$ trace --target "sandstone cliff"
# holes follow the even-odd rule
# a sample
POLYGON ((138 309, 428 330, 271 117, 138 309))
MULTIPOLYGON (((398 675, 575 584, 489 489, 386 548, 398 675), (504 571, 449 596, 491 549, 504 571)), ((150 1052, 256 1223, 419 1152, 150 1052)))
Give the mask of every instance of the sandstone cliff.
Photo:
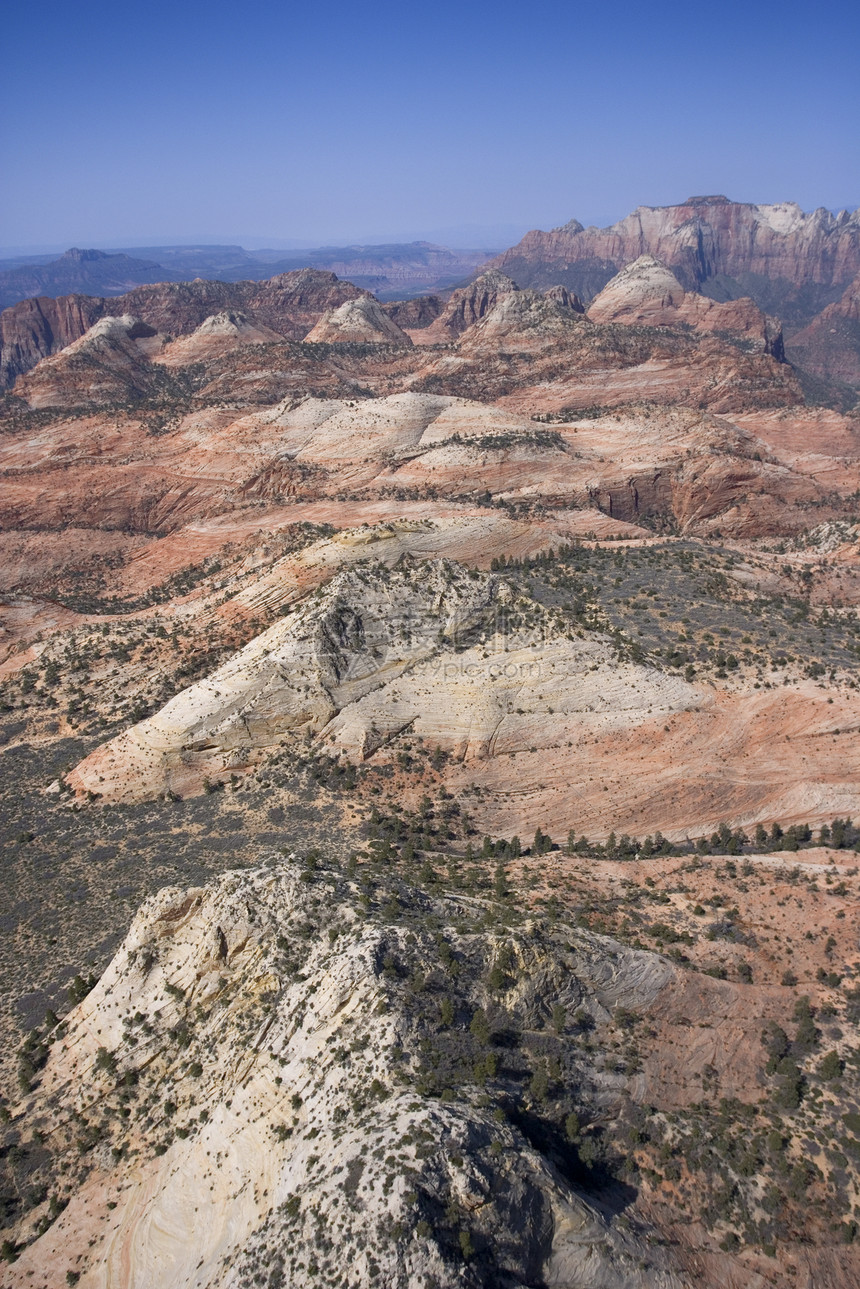
POLYGON ((396 301, 382 304, 383 311, 403 330, 427 328, 445 309, 445 301, 438 295, 420 296, 408 300, 396 301))
POLYGON ((860 269, 860 214, 843 211, 837 216, 822 208, 806 215, 795 203, 760 205, 733 202, 724 197, 695 197, 677 206, 641 207, 608 229, 584 228, 575 221, 549 232, 530 231, 520 243, 492 261, 492 266, 511 276, 521 286, 546 287, 560 282, 590 300, 613 275, 645 253, 654 256, 674 271, 686 289, 697 290, 711 282, 714 291, 748 295, 773 312, 775 290, 796 310, 799 306, 798 288, 807 287, 807 317, 828 303, 827 292, 844 287, 860 269))
POLYGON ((495 269, 481 274, 469 285, 453 292, 443 312, 417 339, 426 344, 449 343, 486 315, 498 302, 500 298, 517 289, 513 281, 504 274, 495 269))
POLYGON ((18 375, 29 370, 45 357, 55 353, 83 335, 109 309, 107 301, 84 296, 71 295, 54 299, 47 298, 29 299, 0 313, 0 387, 10 387, 18 375))

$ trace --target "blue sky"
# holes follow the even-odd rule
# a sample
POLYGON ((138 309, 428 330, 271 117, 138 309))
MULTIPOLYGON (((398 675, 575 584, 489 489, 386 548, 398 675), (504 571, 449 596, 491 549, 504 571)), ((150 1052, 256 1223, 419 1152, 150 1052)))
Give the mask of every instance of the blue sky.
POLYGON ((723 192, 737 200, 796 200, 806 208, 860 204, 860 6, 837 0, 818 13, 808 3, 581 3, 391 2, 311 5, 150 0, 146 5, 12 1, 4 21, 0 116, 3 138, 0 246, 128 245, 191 240, 299 241, 316 244, 442 234, 461 244, 505 244, 528 227, 552 227, 571 218, 606 224, 640 204, 669 204, 695 193, 723 192))

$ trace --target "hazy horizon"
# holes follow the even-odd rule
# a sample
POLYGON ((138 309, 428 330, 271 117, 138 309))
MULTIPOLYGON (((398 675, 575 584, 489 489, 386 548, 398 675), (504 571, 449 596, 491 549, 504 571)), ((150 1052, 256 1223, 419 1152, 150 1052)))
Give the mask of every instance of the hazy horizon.
POLYGON ((805 209, 858 204, 860 92, 856 70, 860 17, 855 7, 838 0, 820 23, 801 5, 724 5, 717 16, 673 1, 645 7, 624 2, 610 10, 549 0, 522 10, 479 3, 407 9, 384 0, 369 11, 337 2, 327 8, 251 6, 152 3, 143 13, 88 0, 73 12, 49 0, 41 8, 14 6, 7 17, 5 70, 0 97, 6 131, 0 244, 16 248, 204 243, 331 245, 420 238, 464 245, 488 240, 509 245, 525 229, 555 227, 572 218, 605 226, 640 205, 666 205, 706 191, 759 202, 795 200, 805 209), (472 228, 472 237, 428 235, 472 228))
MULTIPOLYGON (((254 234, 165 234, 135 239, 112 237, 100 241, 84 240, 0 247, 0 258, 13 258, 25 255, 61 255, 74 246, 111 252, 179 247, 196 247, 237 246, 249 251, 278 250, 287 258, 304 250, 361 246, 404 245, 424 241, 452 249, 469 250, 502 250, 515 243, 529 230, 540 227, 547 230, 558 225, 521 224, 505 226, 477 226, 471 230, 466 226, 429 230, 414 230, 368 233, 323 241, 301 238, 288 239, 254 234)), ((617 215, 585 219, 573 213, 568 219, 578 219, 586 226, 608 227, 632 212, 635 206, 617 215)), ((842 209, 852 211, 860 206, 860 200, 825 207, 835 214, 842 209)), ((680 205, 684 198, 680 198, 652 205, 680 205)), ((759 204, 770 204, 753 198, 729 198, 759 204)), ((795 198, 786 197, 778 200, 791 201, 795 198)))

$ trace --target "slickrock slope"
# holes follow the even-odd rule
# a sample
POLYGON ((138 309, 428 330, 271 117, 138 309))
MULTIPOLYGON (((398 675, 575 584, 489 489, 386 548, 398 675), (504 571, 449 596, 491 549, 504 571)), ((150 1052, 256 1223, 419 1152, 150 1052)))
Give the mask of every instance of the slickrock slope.
POLYGON ((567 639, 561 628, 503 581, 443 562, 389 570, 376 568, 341 573, 308 603, 255 639, 212 676, 180 694, 155 715, 89 756, 68 780, 79 792, 94 792, 109 800, 136 799, 170 791, 193 791, 205 775, 224 775, 244 768, 289 733, 310 733, 351 760, 362 760, 405 731, 452 749, 460 761, 500 754, 522 747, 532 728, 522 709, 549 702, 556 719, 549 726, 590 725, 597 711, 602 732, 646 721, 649 713, 669 714, 697 704, 701 695, 684 681, 632 666, 619 666, 605 643, 567 639))
POLYGON ((592 301, 587 312, 593 322, 629 321, 658 326, 665 310, 675 310, 684 302, 685 291, 675 274, 651 255, 642 255, 620 271, 592 301))
MULTIPOLYGON (((792 676, 791 700, 756 681, 754 671, 724 684, 690 679, 623 658, 604 633, 585 634, 561 614, 542 608, 502 579, 469 573, 452 563, 414 564, 407 560, 391 569, 377 564, 340 573, 204 680, 178 694, 160 711, 93 752, 66 777, 70 788, 116 802, 199 792, 204 783, 242 775, 267 756, 289 755, 299 740, 312 741, 332 763, 394 765, 410 740, 442 748, 450 759, 447 780, 458 794, 478 785, 488 795, 475 801, 473 812, 479 830, 517 832, 536 817, 558 837, 565 836, 572 819, 590 833, 659 831, 680 838, 712 830, 725 814, 749 827, 762 817, 794 822, 857 813, 860 766, 854 741, 838 735, 860 722, 860 698, 842 690, 838 719, 818 685, 792 676)), ((298 591, 299 557, 281 571, 287 607, 298 591)), ((248 604, 279 603, 264 581, 252 589, 248 604)))
POLYGON ((412 342, 396 323, 383 311, 379 303, 371 296, 363 296, 353 300, 347 301, 334 310, 326 312, 304 339, 310 343, 382 343, 409 346, 412 342))
POLYGON ((841 490, 847 510, 853 510, 852 498, 860 480, 860 440, 856 421, 831 412, 801 410, 749 412, 732 418, 665 409, 657 415, 647 407, 572 422, 566 430, 594 481, 590 499, 605 512, 629 521, 661 513, 672 513, 682 532, 758 537, 779 531, 796 532, 808 526, 810 508, 824 507, 841 490), (611 450, 618 465, 599 458, 611 450))
MULTIPOLYGON (((137 596, 195 562, 267 528, 276 532, 298 523, 332 524, 341 529, 399 519, 456 522, 475 535, 472 552, 457 539, 453 547, 418 542, 416 555, 447 554, 479 563, 504 553, 514 514, 531 539, 516 538, 515 554, 591 532, 637 534, 627 527, 669 517, 684 532, 751 538, 800 532, 811 522, 845 518, 860 482, 860 449, 855 422, 836 413, 796 409, 738 416, 739 425, 698 411, 642 407, 545 426, 499 408, 441 395, 412 392, 380 399, 306 398, 251 412, 215 407, 161 413, 59 416, 33 430, 4 434, 0 448, 3 585, 41 594, 52 589, 51 569, 73 568, 104 593, 137 596), (109 558, 104 531, 120 532, 109 558)), ((134 340, 117 350, 116 388, 127 387, 128 376, 151 379, 176 344, 163 348, 150 369, 137 349, 150 340, 134 340)), ((62 354, 26 378, 47 402, 63 397, 62 354)), ((272 347, 245 346, 241 354, 270 354, 272 347)), ((88 366, 81 387, 85 393, 97 368, 88 366)))
POLYGON ((616 1220, 586 1197, 590 1170, 578 1161, 573 1126, 567 1143, 537 1095, 526 1093, 522 1116, 493 1109, 528 1076, 546 1043, 576 1073, 584 1142, 592 1117, 625 1114, 624 1080, 600 1071, 599 1059, 578 1050, 575 1035, 541 1038, 550 1015, 588 1015, 605 1023, 616 1009, 649 1009, 674 976, 666 962, 570 927, 560 934, 525 920, 512 935, 480 931, 475 900, 430 901, 402 887, 397 924, 358 911, 358 885, 277 860, 271 868, 227 876, 205 889, 167 889, 146 904, 100 983, 70 1018, 29 1112, 33 1123, 50 1114, 52 1152, 60 1166, 84 1172, 64 1212, 3 1276, 6 1286, 54 1287, 71 1270, 83 1288, 239 1289, 266 1275, 268 1284, 345 1284, 361 1289, 384 1283, 394 1289, 550 1285, 562 1289, 677 1289, 691 1281, 676 1273, 642 1221, 616 1220), (81 1170, 73 1133, 98 1121, 100 1142, 81 1170), (501 999, 484 974, 493 958, 508 965, 501 999), (490 1030, 510 1030, 501 1065, 489 1044, 490 1030), (471 1062, 492 1062, 492 1097, 471 1062), (447 997, 452 1016, 439 1027, 439 1002, 447 997), (462 1087, 439 1096, 438 1080, 462 1087))
POLYGON ((791 321, 806 320, 836 297, 860 270, 860 214, 844 211, 835 216, 823 208, 806 215, 795 203, 760 205, 733 202, 722 196, 692 198, 678 206, 641 207, 609 229, 585 228, 575 220, 550 232, 532 231, 520 243, 492 261, 491 266, 510 276, 522 287, 546 288, 559 282, 589 301, 620 269, 647 253, 674 270, 686 289, 698 290, 707 284, 717 299, 747 294, 769 312, 779 312, 777 301, 788 307, 791 321))
MULTIPOLYGON (((206 407, 179 415, 153 436, 145 422, 124 417, 59 419, 32 434, 6 436, 0 449, 0 467, 7 472, 2 513, 8 526, 42 528, 101 523, 140 530, 169 529, 194 519, 265 504, 282 506, 286 499, 339 499, 359 489, 379 496, 410 484, 409 472, 417 458, 427 458, 424 483, 438 482, 440 491, 477 493, 486 489, 488 473, 498 471, 513 487, 524 479, 504 463, 518 443, 524 453, 537 454, 534 470, 540 469, 547 434, 524 417, 466 400, 432 394, 400 393, 383 399, 306 398, 243 414, 232 408, 206 407), (463 442, 474 444, 472 477, 462 471, 463 442)), ((65 357, 60 355, 27 378, 45 399, 62 397, 65 357)), ((119 378, 126 379, 127 357, 123 349, 119 378)), ((396 496, 391 503, 391 515, 399 514, 396 496)))

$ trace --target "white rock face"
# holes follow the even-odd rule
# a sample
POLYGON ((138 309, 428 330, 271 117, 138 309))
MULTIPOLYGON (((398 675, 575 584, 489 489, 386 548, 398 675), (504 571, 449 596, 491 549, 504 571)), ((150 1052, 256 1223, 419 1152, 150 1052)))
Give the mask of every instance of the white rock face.
POLYGON ((292 459, 326 464, 350 462, 357 471, 364 461, 377 460, 383 453, 388 459, 408 458, 432 445, 454 438, 480 438, 502 433, 526 438, 534 432, 534 423, 528 418, 491 406, 460 398, 409 391, 382 398, 350 401, 308 398, 297 406, 290 403, 271 414, 268 423, 278 435, 278 448, 292 459))
POLYGON ((307 335, 306 341, 310 343, 384 343, 411 346, 412 342, 396 323, 384 313, 376 299, 368 295, 346 302, 337 308, 326 313, 307 335))
POLYGON ((153 715, 91 754, 68 777, 74 787, 112 800, 137 799, 169 791, 186 792, 196 771, 198 791, 202 775, 234 771, 293 731, 310 731, 331 754, 361 761, 405 729, 450 750, 460 759, 483 757, 580 736, 584 728, 624 728, 656 713, 680 710, 701 701, 697 691, 678 677, 618 661, 605 640, 568 637, 553 618, 498 577, 470 573, 450 561, 405 564, 393 570, 381 566, 349 569, 251 642, 212 675, 183 691, 153 715))
POLYGON ((783 235, 794 233, 803 227, 806 222, 817 222, 815 214, 805 215, 800 206, 794 202, 755 205, 754 210, 757 218, 760 222, 765 224, 773 231, 783 235))
POLYGON ((152 327, 129 314, 103 317, 90 328, 85 334, 64 349, 59 352, 65 358, 72 354, 87 353, 98 355, 119 350, 131 353, 146 352, 147 346, 136 350, 134 342, 154 337, 156 333, 152 327))
MULTIPOLYGON (((60 1284, 68 1267, 78 1270, 81 1289, 235 1289, 254 1283, 296 1288, 347 1283, 353 1289, 516 1288, 541 1283, 563 1289, 674 1289, 681 1284, 655 1252, 608 1222, 471 1082, 441 1100, 421 1040, 429 1031, 449 1054, 478 1043, 467 1027, 476 1007, 492 1008, 483 974, 502 942, 478 926, 482 910, 471 900, 429 900, 403 889, 397 923, 357 912, 359 887, 331 870, 301 873, 298 864, 275 861, 253 873, 229 873, 207 889, 165 890, 146 903, 102 980, 70 1017, 68 1033, 56 1042, 31 1112, 51 1106, 52 1150, 80 1167, 76 1135, 99 1122, 99 1140, 66 1210, 3 1276, 5 1286, 60 1284), (456 1010, 453 1028, 439 1027, 440 935, 461 966, 446 988, 456 1010)), ((605 1018, 614 1007, 648 1008, 674 976, 666 962, 569 926, 550 939, 527 923, 503 941, 513 967, 503 1014, 523 1033, 543 1029, 554 1004, 605 1018)), ((587 1060, 573 1038, 571 1072, 587 1060)), ((595 1068, 582 1076, 612 1086, 595 1068)))

